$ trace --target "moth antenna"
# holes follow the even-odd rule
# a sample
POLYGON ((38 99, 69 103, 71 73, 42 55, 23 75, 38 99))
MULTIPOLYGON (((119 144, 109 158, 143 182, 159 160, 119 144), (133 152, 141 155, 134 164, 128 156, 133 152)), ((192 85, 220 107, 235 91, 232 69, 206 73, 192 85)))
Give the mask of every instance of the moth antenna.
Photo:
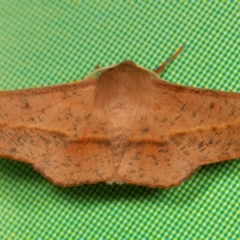
POLYGON ((184 49, 184 46, 181 46, 173 55, 160 66, 155 70, 153 71, 157 74, 158 74, 162 73, 169 64, 179 56, 184 49))

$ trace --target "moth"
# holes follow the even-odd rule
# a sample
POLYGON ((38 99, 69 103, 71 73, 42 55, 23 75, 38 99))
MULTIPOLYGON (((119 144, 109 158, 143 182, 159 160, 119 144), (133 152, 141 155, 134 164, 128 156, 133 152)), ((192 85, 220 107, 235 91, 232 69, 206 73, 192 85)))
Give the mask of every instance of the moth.
POLYGON ((157 77, 182 51, 183 46, 168 60, 155 71, 151 71, 138 66, 132 61, 123 61, 118 65, 98 70, 99 77, 90 77, 83 81, 55 86, 32 89, 0 92, 0 156, 11 159, 29 163, 45 177, 60 186, 73 186, 100 182, 121 183, 127 183, 146 186, 154 188, 166 188, 177 186, 192 175, 203 165, 239 158, 240 154, 240 93, 209 90, 190 87, 169 83, 157 77))

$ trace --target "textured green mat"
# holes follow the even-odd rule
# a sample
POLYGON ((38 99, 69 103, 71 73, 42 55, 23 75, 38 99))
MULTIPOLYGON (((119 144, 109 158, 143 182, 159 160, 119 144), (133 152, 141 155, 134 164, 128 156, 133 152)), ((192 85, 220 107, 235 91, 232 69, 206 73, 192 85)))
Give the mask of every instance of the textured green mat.
MULTIPOLYGON (((239 73, 239 1, 92 1, 68 0, 70 1, 44 0, 34 1, 0 0, 0 90, 42 86, 82 79, 98 65, 107 66, 129 58, 147 68, 154 69, 184 43, 186 50, 167 70, 161 77, 172 82, 201 87, 240 92, 239 73)), ((48 182, 27 164, 0 159, 0 239, 136 239, 240 239, 239 226, 239 182, 240 160, 203 167, 198 173, 179 187, 168 190, 157 190, 127 185, 122 186, 99 184, 63 189, 48 182)))

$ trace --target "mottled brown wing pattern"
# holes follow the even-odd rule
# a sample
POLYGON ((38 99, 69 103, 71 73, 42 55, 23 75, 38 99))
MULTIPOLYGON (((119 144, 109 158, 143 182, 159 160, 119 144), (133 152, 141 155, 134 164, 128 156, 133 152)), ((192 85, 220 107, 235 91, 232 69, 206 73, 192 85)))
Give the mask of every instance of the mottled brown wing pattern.
POLYGON ((157 114, 157 120, 163 121, 163 115, 167 116, 166 119, 166 123, 160 126, 167 136, 176 147, 186 158, 193 159, 195 163, 200 165, 217 162, 230 159, 234 159, 240 156, 240 97, 239 93, 229 93, 225 92, 199 89, 175 85, 169 83, 168 85, 157 85, 161 95, 158 107, 159 109, 159 114, 157 114))
POLYGON ((110 148, 110 143, 107 141, 83 140, 85 141, 76 141, 70 142, 64 147, 57 149, 48 156, 44 161, 34 164, 34 168, 43 174, 47 178, 53 182, 58 185, 65 186, 76 186, 82 184, 89 183, 104 182, 112 180, 114 176, 114 170, 112 162, 112 158, 110 148))
POLYGON ((91 117, 93 101, 93 96, 96 83, 96 79, 90 79, 90 80, 69 84, 40 88, 15 91, 10 91, 0 92, 0 123, 3 125, 24 127, 50 130, 54 132, 60 132, 71 137, 79 137, 78 134, 83 132, 84 126, 88 124, 91 117))
POLYGON ((133 134, 129 139, 124 156, 118 169, 117 174, 120 179, 125 182, 152 187, 161 188, 167 188, 178 185, 196 171, 199 167, 199 165, 185 157, 183 153, 177 149, 171 140, 163 133, 159 127, 159 123, 154 123, 154 113, 150 111, 148 116, 139 116, 135 118, 138 119, 133 128, 133 134))
POLYGON ((155 82, 157 94, 155 109, 149 109, 148 115, 137 116, 135 125, 134 134, 130 140, 122 161, 117 173, 122 180, 127 182, 154 187, 168 187, 179 185, 182 181, 190 176, 202 165, 230 159, 234 159, 240 156, 240 95, 236 93, 219 92, 186 87, 172 84, 160 80, 155 82))
POLYGON ((176 150, 175 146, 170 142, 158 142, 152 143, 144 142, 144 139, 139 141, 135 141, 130 143, 124 155, 122 163, 119 168, 117 173, 119 177, 125 182, 157 188, 167 188, 175 186, 180 184, 183 180, 187 178, 197 170, 198 170, 199 166, 194 163, 191 163, 180 151, 176 150))
POLYGON ((14 159, 33 164, 35 168, 52 181, 62 186, 77 185, 82 183, 104 181, 109 180, 113 174, 110 145, 109 141, 106 137, 106 119, 96 119, 93 112, 93 97, 95 86, 95 80, 87 80, 87 81, 64 85, 44 88, 25 90, 0 92, 0 156, 14 159))

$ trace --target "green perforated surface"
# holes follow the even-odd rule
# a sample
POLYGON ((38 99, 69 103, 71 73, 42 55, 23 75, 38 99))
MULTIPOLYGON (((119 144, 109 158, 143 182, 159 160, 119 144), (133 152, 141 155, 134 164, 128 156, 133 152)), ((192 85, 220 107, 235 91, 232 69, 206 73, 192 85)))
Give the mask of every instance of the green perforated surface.
MULTIPOLYGON (((184 53, 161 76, 168 81, 198 87, 240 92, 239 71, 239 1, 89 1, 72 0, 67 1, 45 0, 34 1, 0 0, 0 90, 15 89, 50 85, 82 79, 94 69, 96 65, 105 66, 117 63, 125 59, 130 59, 147 68, 154 69, 164 61, 182 45, 186 46, 184 53)), ((168 190, 160 190, 128 185, 107 185, 103 184, 89 185, 64 189, 53 185, 36 172, 28 164, 0 159, 0 239, 138 239, 240 239, 239 226, 239 182, 240 160, 205 166, 195 175, 179 187, 168 190)))

